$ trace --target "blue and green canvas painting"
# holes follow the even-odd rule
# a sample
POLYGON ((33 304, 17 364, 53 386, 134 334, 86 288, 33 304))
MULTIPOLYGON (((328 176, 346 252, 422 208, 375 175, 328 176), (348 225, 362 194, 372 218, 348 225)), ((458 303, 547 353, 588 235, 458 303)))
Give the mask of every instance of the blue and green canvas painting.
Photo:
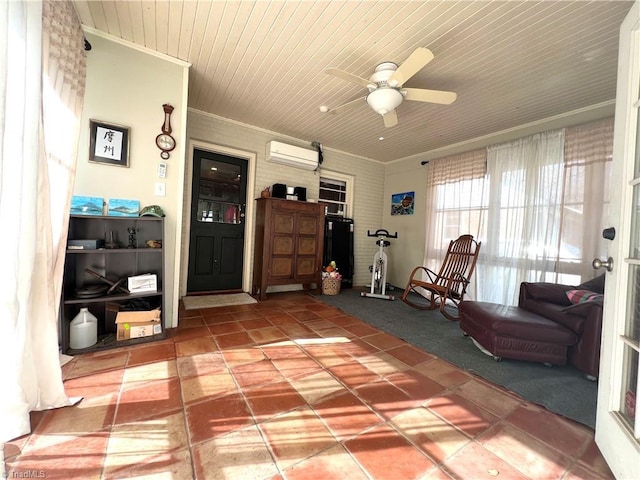
POLYGON ((138 216, 140 208, 139 205, 139 201, 135 200, 119 199, 109 199, 108 210, 108 216, 138 216))
POLYGON ((99 197, 81 196, 76 196, 72 196, 70 212, 73 215, 103 215, 103 209, 104 199, 99 197))

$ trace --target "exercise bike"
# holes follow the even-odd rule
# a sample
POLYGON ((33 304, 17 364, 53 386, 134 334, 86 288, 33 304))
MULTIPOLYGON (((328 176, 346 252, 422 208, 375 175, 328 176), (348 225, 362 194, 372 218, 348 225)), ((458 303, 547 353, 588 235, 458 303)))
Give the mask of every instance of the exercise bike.
POLYGON ((360 296, 377 298, 381 299, 394 300, 395 297, 386 293, 387 289, 392 289, 393 287, 387 285, 386 279, 387 271, 387 256, 384 249, 391 245, 387 238, 398 238, 397 232, 393 235, 384 229, 379 229, 372 233, 368 230, 367 237, 378 237, 376 244, 380 247, 374 256, 373 264, 369 267, 372 274, 370 291, 362 291, 360 296))

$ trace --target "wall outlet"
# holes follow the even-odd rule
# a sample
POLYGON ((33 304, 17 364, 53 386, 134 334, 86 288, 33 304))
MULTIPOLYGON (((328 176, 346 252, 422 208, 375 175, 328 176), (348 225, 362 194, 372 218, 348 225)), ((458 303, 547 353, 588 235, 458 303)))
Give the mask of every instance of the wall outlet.
POLYGON ((157 196, 162 196, 162 197, 166 196, 166 184, 163 182, 159 182, 155 183, 155 189, 154 194, 157 196))

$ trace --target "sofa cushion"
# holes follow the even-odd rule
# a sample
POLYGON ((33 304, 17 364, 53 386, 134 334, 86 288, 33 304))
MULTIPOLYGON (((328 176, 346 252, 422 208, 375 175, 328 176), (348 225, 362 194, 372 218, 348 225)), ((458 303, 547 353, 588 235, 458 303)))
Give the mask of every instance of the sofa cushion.
POLYGON ((583 326, 586 316, 586 312, 573 312, 565 311, 566 306, 555 304, 550 302, 528 301, 522 306, 528 310, 534 313, 557 323, 569 329, 578 334, 582 332, 583 326))
POLYGON ((597 307, 602 308, 602 301, 590 301, 576 304, 572 304, 566 307, 563 307, 562 311, 574 315, 587 316, 590 312, 591 309, 597 307))
POLYGON ((537 282, 535 283, 523 283, 525 289, 526 287, 527 296, 531 299, 546 302, 550 302, 557 305, 567 306, 571 304, 567 297, 565 292, 573 288, 574 287, 551 283, 541 282, 537 282))

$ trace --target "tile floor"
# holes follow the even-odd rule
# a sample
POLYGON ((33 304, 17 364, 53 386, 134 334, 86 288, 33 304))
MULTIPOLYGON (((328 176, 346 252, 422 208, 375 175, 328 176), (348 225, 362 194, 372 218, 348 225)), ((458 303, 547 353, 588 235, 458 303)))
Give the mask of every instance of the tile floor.
POLYGON ((356 319, 304 293, 271 294, 269 300, 257 304, 180 312, 180 328, 168 330, 167 340, 77 356, 62 369, 68 396, 85 396, 79 405, 32 415, 33 433, 4 446, 9 478, 113 479, 117 478, 216 479, 525 479, 613 479, 594 442, 592 430, 549 412, 356 319))

